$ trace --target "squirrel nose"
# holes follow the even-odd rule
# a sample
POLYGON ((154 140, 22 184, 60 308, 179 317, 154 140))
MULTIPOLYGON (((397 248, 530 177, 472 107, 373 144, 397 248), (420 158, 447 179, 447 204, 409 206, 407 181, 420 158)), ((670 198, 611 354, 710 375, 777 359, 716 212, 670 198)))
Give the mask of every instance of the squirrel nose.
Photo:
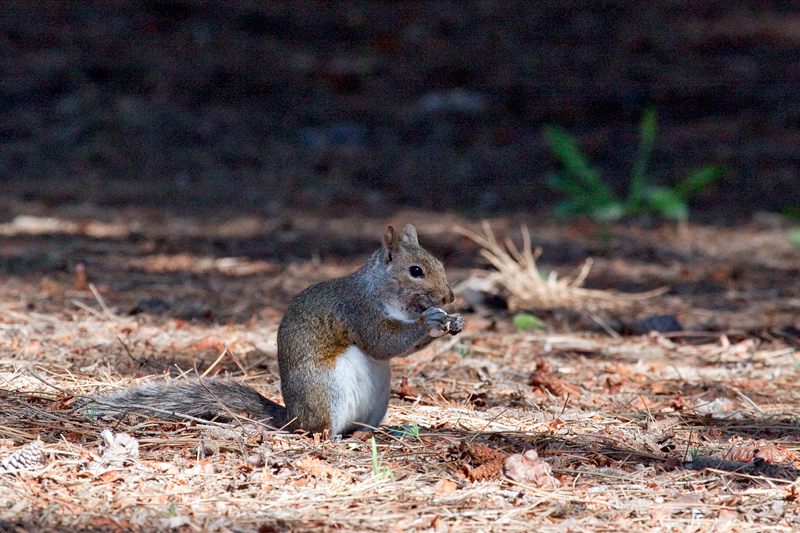
POLYGON ((444 298, 443 299, 443 303, 445 304, 452 303, 454 300, 454 294, 451 288, 449 287, 448 286, 448 291, 444 298))

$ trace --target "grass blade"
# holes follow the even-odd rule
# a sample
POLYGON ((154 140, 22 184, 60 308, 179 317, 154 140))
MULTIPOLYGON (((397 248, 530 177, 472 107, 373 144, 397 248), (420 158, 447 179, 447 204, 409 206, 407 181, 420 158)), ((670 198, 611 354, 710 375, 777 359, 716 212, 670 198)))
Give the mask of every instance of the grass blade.
POLYGON ((581 151, 577 143, 573 137, 560 128, 553 126, 545 126, 543 129, 543 134, 553 153, 563 165, 567 173, 579 179, 585 183, 595 183, 600 182, 599 172, 590 166, 585 156, 581 151))
POLYGON ((654 108, 648 107, 643 114, 640 125, 640 142, 638 147, 636 159, 631 175, 631 181, 629 187, 629 200, 638 200, 644 197, 645 191, 645 187, 646 173, 654 144, 657 127, 657 123, 656 112, 654 108))
POLYGON ((701 190, 707 187, 722 176, 726 172, 723 166, 712 164, 707 164, 689 173, 688 177, 675 185, 674 190, 680 196, 685 199, 692 194, 701 190))

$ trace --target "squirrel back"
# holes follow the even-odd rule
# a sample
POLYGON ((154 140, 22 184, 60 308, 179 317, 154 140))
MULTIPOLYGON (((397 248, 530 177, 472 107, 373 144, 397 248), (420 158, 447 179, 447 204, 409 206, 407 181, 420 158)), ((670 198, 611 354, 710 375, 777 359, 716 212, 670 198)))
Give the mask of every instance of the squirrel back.
POLYGON ((172 413, 181 413, 200 418, 226 415, 219 402, 235 412, 246 412, 250 417, 268 420, 271 426, 319 432, 327 430, 333 435, 379 426, 388 406, 391 374, 388 359, 416 351, 441 335, 459 333, 464 324, 461 316, 448 314, 438 306, 453 302, 453 294, 447 282, 442 264, 419 245, 416 230, 408 223, 398 235, 390 225, 384 234, 382 248, 374 253, 364 266, 349 276, 329 280, 310 286, 292 300, 280 324, 278 334, 278 362, 285 408, 263 397, 252 388, 227 380, 210 379, 182 384, 151 385, 99 398, 99 412, 106 413, 109 406, 130 406, 137 412, 165 417, 172 413))

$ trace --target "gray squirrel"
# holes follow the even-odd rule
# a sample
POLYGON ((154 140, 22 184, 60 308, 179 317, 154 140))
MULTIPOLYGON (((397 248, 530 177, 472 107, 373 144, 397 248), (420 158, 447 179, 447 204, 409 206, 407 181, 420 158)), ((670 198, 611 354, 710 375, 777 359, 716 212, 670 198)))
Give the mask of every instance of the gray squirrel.
POLYGON ((449 314, 440 307, 455 300, 441 262, 420 246, 415 228, 408 223, 398 235, 390 225, 383 235, 383 246, 372 255, 365 265, 351 275, 312 285, 293 298, 280 324, 277 337, 279 370, 284 407, 264 397, 252 388, 227 379, 216 378, 173 383, 147 385, 98 397, 92 408, 98 415, 129 411, 179 420, 177 413, 203 419, 229 415, 220 402, 233 412, 243 413, 276 427, 320 433, 326 430, 333 436, 378 426, 386 413, 390 394, 390 358, 405 356, 427 345, 437 337, 458 334, 466 324, 460 315, 449 314))

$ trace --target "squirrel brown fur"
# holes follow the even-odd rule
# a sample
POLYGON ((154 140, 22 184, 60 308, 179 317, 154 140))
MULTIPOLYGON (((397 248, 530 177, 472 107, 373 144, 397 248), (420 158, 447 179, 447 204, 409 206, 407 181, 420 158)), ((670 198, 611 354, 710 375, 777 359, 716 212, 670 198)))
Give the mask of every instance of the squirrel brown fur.
POLYGON ((172 419, 187 415, 198 418, 227 417, 227 410, 261 420, 273 426, 339 435, 379 426, 387 409, 390 393, 390 358, 407 355, 425 346, 439 336, 459 333, 465 324, 458 314, 449 314, 440 307, 453 301, 454 297, 441 262, 419 245, 416 229, 408 223, 398 235, 390 225, 383 236, 383 245, 359 270, 348 276, 329 280, 311 286, 297 295, 287 309, 278 330, 278 359, 284 407, 264 397, 252 388, 229 379, 215 378, 144 386, 99 397, 92 407, 98 415, 128 411, 172 419))

